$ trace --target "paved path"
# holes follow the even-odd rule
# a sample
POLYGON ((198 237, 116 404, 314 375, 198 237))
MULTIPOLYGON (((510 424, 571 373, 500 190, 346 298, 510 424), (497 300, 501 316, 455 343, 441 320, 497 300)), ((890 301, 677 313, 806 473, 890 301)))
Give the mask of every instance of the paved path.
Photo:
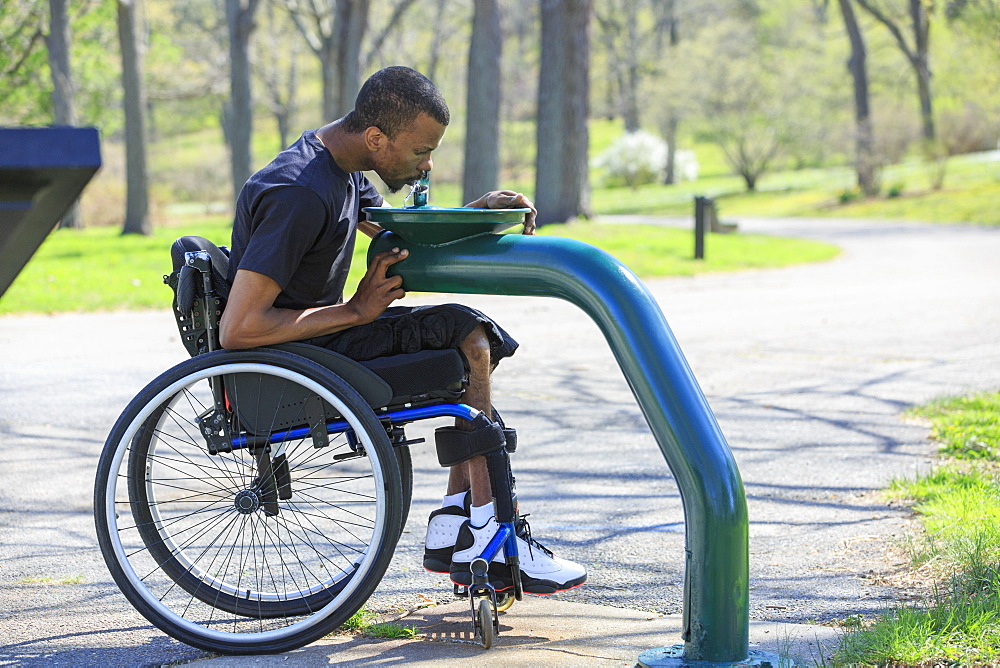
MULTIPOLYGON (((1000 229, 813 220, 740 220, 740 231, 808 236, 837 243, 845 252, 832 262, 795 268, 658 280, 650 284, 734 451, 747 488, 751 521, 751 615, 755 622, 804 622, 878 611, 898 593, 885 577, 895 565, 887 549, 908 522, 907 514, 886 504, 876 492, 892 478, 926 469, 932 449, 925 427, 899 418, 905 407, 941 395, 1000 388, 1000 229)), ((169 312, 0 318, 0 617, 0 664, 144 665, 201 656, 150 627, 115 591, 96 547, 90 508, 93 474, 104 437, 128 399, 151 378, 184 357, 169 312)), ((461 297, 506 324, 523 348, 500 367, 496 380, 497 403, 521 434, 514 464, 523 511, 530 512, 535 535, 559 553, 589 565, 589 585, 551 601, 590 605, 597 620, 606 606, 669 614, 680 612, 683 551, 683 515, 677 490, 632 396, 596 326, 570 304, 540 298, 461 297)), ((448 586, 418 568, 423 523, 442 491, 444 477, 430 448, 415 448, 416 488, 410 520, 389 574, 371 603, 376 608, 412 607, 427 599, 448 601, 448 586)), ((410 435, 428 435, 435 422, 410 435)), ((668 635, 652 645, 679 642, 668 635)))

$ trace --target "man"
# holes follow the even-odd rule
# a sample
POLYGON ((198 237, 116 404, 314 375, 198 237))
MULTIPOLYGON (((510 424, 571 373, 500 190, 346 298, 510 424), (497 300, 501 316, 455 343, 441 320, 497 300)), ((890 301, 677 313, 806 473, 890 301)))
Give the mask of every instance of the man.
MULTIPOLYGON (((426 77, 406 67, 388 67, 372 75, 363 86, 351 113, 317 130, 308 132, 248 181, 238 197, 232 237, 230 279, 232 287, 220 327, 221 346, 233 350, 300 340, 319 345, 360 361, 426 349, 458 349, 469 367, 469 383, 462 401, 491 415, 490 374, 502 358, 513 354, 518 344, 487 316, 464 306, 390 307, 405 294, 400 277, 387 277, 387 268, 407 257, 405 248, 377 254, 350 300, 342 299, 357 230, 374 237, 381 229, 361 216, 364 206, 383 206, 383 199, 361 172, 373 169, 394 193, 418 180, 422 172, 433 169, 431 154, 439 146, 451 116, 442 94, 426 77)), ((450 468, 447 491, 441 508, 429 517, 424 565, 433 572, 449 572, 456 583, 469 584, 469 564, 497 531, 485 458, 480 455, 450 468)), ((580 565, 558 558, 531 538, 525 525, 518 540, 524 589, 529 593, 547 594, 584 584, 587 572, 580 565)), ((535 206, 522 194, 504 190, 487 193, 467 206, 485 208, 529 208, 523 233, 534 233, 535 206)), ((513 585, 500 566, 491 569, 502 590, 513 585)), ((463 420, 456 427, 469 428, 463 420)))

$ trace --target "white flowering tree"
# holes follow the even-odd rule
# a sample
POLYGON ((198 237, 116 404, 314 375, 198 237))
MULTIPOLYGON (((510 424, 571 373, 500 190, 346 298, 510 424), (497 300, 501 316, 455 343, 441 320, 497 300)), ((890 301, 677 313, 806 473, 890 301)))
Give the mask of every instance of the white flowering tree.
MULTIPOLYGON (((627 133, 618 139, 607 149, 595 158, 593 166, 604 172, 606 182, 610 185, 626 185, 633 188, 649 183, 662 182, 667 167, 668 153, 668 145, 664 140, 648 132, 640 130, 627 133)), ((675 156, 675 172, 679 180, 696 180, 698 173, 698 163, 692 151, 676 151, 675 156)))

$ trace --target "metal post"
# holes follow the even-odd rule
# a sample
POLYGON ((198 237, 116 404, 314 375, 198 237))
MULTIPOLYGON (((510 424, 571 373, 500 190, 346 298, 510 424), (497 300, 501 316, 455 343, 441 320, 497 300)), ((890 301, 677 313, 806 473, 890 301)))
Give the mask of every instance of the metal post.
POLYGON ((700 196, 695 196, 695 242, 694 259, 704 259, 704 250, 705 240, 707 211, 709 202, 708 198, 700 196))
POLYGON ((627 267, 605 252, 587 244, 563 238, 487 234, 440 246, 413 244, 387 231, 373 241, 368 256, 396 247, 409 249, 409 257, 391 268, 404 278, 404 287, 411 291, 509 295, 553 296, 564 299, 583 309, 601 328, 637 400, 679 488, 685 511, 686 552, 682 662, 741 663, 748 661, 748 521, 744 487, 729 447, 656 301, 645 286, 627 267))

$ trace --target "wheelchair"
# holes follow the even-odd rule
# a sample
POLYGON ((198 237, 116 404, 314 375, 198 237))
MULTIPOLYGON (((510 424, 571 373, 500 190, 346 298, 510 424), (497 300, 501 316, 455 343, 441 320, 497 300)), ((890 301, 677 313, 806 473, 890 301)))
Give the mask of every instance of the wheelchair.
POLYGON ((455 350, 429 351, 358 362, 314 345, 291 343, 241 351, 221 350, 217 327, 228 296, 228 251, 200 237, 181 237, 171 248, 174 271, 163 279, 174 291, 173 309, 181 338, 191 357, 155 378, 130 402, 110 432, 99 463, 95 486, 95 521, 101 550, 114 580, 131 604, 151 623, 182 642, 209 651, 228 654, 277 653, 299 648, 336 630, 363 606, 385 574, 408 514, 413 477, 409 446, 424 441, 406 439, 406 424, 445 415, 471 421, 473 431, 444 427, 434 433, 440 463, 446 467, 482 453, 487 459, 501 531, 472 566, 471 586, 455 593, 469 596, 474 633, 488 649, 499 630, 498 613, 522 597, 515 525, 517 508, 508 456, 517 439, 495 411, 489 416, 460 402, 468 376, 462 356, 455 350), (488 582, 487 565, 502 549, 515 586, 498 594, 488 582))

